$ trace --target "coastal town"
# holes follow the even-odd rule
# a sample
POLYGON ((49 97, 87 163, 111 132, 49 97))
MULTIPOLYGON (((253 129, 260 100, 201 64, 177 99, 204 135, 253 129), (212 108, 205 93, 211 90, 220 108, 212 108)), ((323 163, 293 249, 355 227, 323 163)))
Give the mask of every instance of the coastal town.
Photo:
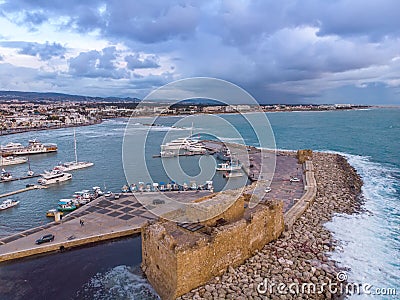
POLYGON ((0 135, 4 135, 29 131, 91 125, 99 123, 104 119, 128 117, 134 116, 136 117, 161 115, 166 116, 171 115, 214 114, 260 112, 315 111, 361 109, 369 107, 364 105, 340 104, 319 105, 311 104, 307 105, 303 104, 295 105, 275 104, 254 106, 245 104, 231 105, 220 105, 205 103, 196 103, 184 102, 172 105, 164 104, 158 104, 143 101, 139 103, 137 98, 130 101, 109 101, 105 100, 101 101, 79 101, 75 100, 63 101, 44 99, 25 100, 9 98, 0 98, 0 135))

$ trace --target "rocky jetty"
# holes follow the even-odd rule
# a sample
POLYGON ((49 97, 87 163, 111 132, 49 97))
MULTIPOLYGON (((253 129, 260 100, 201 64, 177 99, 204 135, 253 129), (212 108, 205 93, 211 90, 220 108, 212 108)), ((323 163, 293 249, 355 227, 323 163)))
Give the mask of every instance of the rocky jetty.
POLYGON ((200 287, 179 298, 182 299, 335 299, 343 297, 340 293, 333 294, 327 289, 321 289, 321 294, 319 288, 322 283, 337 282, 337 273, 341 271, 335 262, 330 259, 328 253, 335 249, 335 242, 331 233, 323 226, 337 213, 354 214, 361 209, 362 201, 360 197, 362 182, 355 169, 350 166, 344 157, 336 154, 318 153, 313 152, 313 161, 318 192, 315 202, 296 222, 290 230, 283 233, 279 239, 268 244, 242 265, 236 268, 230 267, 224 275, 215 278, 205 285, 200 287), (296 294, 278 292, 277 288, 280 283, 284 283, 286 288, 295 282, 299 285, 312 282, 318 287, 316 292, 300 292, 296 294))

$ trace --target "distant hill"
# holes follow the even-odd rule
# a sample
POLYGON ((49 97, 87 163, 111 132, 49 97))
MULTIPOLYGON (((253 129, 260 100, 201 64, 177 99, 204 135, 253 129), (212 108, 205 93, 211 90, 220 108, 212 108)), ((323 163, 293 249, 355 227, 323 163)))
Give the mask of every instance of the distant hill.
POLYGON ((0 91, 0 100, 13 100, 13 99, 29 101, 44 101, 42 100, 51 101, 78 101, 101 102, 140 102, 140 99, 127 97, 126 98, 112 97, 94 97, 78 95, 73 95, 60 93, 44 92, 32 92, 10 91, 0 91))

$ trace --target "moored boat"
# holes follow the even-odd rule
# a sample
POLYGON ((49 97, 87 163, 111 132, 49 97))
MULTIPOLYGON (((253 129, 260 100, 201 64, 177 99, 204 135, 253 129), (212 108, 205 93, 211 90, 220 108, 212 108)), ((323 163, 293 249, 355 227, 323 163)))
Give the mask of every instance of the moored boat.
POLYGON ((76 209, 76 207, 71 199, 63 199, 59 200, 59 201, 57 210, 63 212, 67 212, 72 211, 76 209))
POLYGON ((5 166, 21 164, 25 163, 29 160, 25 157, 21 157, 7 156, 6 157, 0 156, 0 166, 5 166))
POLYGON ((230 161, 232 159, 230 150, 226 148, 217 153, 217 158, 222 161, 230 161))
POLYGON ((243 173, 239 171, 229 171, 223 174, 224 179, 225 178, 227 178, 242 177, 243 175, 243 173))
MULTIPOLYGON (((51 209, 46 212, 46 217, 54 217, 56 212, 59 210, 56 209, 51 209)), ((62 214, 63 216, 63 212, 59 212, 61 216, 62 214)))
POLYGON ((39 180, 38 178, 38 183, 40 183, 42 185, 48 185, 52 184, 59 183, 72 179, 72 175, 68 173, 65 173, 61 171, 57 170, 50 171, 52 172, 44 171, 46 172, 40 175, 42 176, 39 180))
POLYGON ((221 163, 217 165, 216 170, 219 171, 233 171, 240 170, 242 167, 242 165, 237 163, 232 163, 226 162, 228 163, 221 163))
POLYGON ((19 204, 19 201, 14 200, 10 199, 6 199, 8 200, 4 200, 0 205, 0 210, 5 210, 9 208, 13 207, 19 204))
POLYGON ((58 148, 56 144, 49 144, 51 143, 44 144, 37 140, 29 140, 28 146, 25 147, 20 144, 12 143, 7 144, 6 146, 2 147, 2 156, 23 155, 28 155, 46 153, 55 152, 59 149, 58 148))
POLYGON ((4 169, 3 168, 0 176, 0 180, 3 181, 11 181, 13 178, 12 174, 9 172, 8 172, 4 169))
POLYGON ((76 141, 76 137, 75 128, 74 131, 74 147, 75 161, 61 163, 53 168, 56 170, 60 170, 64 172, 66 172, 81 169, 93 166, 95 164, 94 163, 86 161, 81 161, 83 162, 78 161, 77 150, 76 141))

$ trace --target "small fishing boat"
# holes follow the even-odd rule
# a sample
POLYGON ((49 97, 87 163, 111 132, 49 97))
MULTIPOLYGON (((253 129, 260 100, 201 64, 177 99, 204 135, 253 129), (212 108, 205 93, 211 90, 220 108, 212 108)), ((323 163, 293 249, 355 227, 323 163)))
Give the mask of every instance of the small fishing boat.
POLYGON ((217 158, 222 161, 230 161, 232 157, 231 158, 231 153, 229 149, 226 148, 217 153, 217 158))
POLYGON ((195 181, 191 181, 190 184, 190 189, 193 190, 197 190, 198 187, 195 181))
POLYGON ((213 181, 206 181, 206 188, 211 191, 213 191, 213 181))
POLYGON ((145 187, 144 184, 144 182, 139 182, 138 185, 138 190, 139 192, 143 192, 145 187))
POLYGON ((128 193, 129 191, 129 187, 126 185, 124 185, 121 190, 122 190, 123 193, 128 193))
POLYGON ((147 192, 151 192, 152 190, 152 184, 151 183, 147 183, 146 186, 145 192, 146 191, 147 192))
POLYGON ((100 196, 104 195, 104 193, 99 186, 96 186, 92 187, 92 188, 95 195, 100 196))
POLYGON ((242 177, 243 175, 243 173, 241 172, 231 171, 229 171, 223 174, 224 179, 225 178, 229 178, 242 177))
POLYGON ((161 150, 160 155, 162 158, 166 158, 175 157, 179 155, 179 153, 177 151, 165 150, 166 151, 162 151, 161 150))
POLYGON ((19 201, 14 200, 10 199, 6 199, 8 200, 4 200, 0 205, 0 211, 3 210, 5 210, 15 206, 19 204, 19 201))
POLYGON ((59 201, 57 210, 61 212, 67 212, 72 211, 76 209, 76 207, 73 203, 71 199, 63 199, 59 200, 59 201))
POLYGON ((136 192, 138 189, 136 184, 131 184, 129 189, 130 189, 131 192, 136 192))
POLYGON ((153 183, 153 191, 158 191, 159 189, 159 184, 157 183, 153 183))
MULTIPOLYGON (((57 212, 57 209, 51 209, 46 212, 46 217, 54 217, 56 212, 57 212)), ((63 212, 59 212, 61 216, 62 214, 63 216, 63 212)))
POLYGON ((2 172, 0 176, 0 180, 5 181, 9 181, 13 179, 13 177, 11 173, 6 171, 5 169, 2 169, 2 172))

